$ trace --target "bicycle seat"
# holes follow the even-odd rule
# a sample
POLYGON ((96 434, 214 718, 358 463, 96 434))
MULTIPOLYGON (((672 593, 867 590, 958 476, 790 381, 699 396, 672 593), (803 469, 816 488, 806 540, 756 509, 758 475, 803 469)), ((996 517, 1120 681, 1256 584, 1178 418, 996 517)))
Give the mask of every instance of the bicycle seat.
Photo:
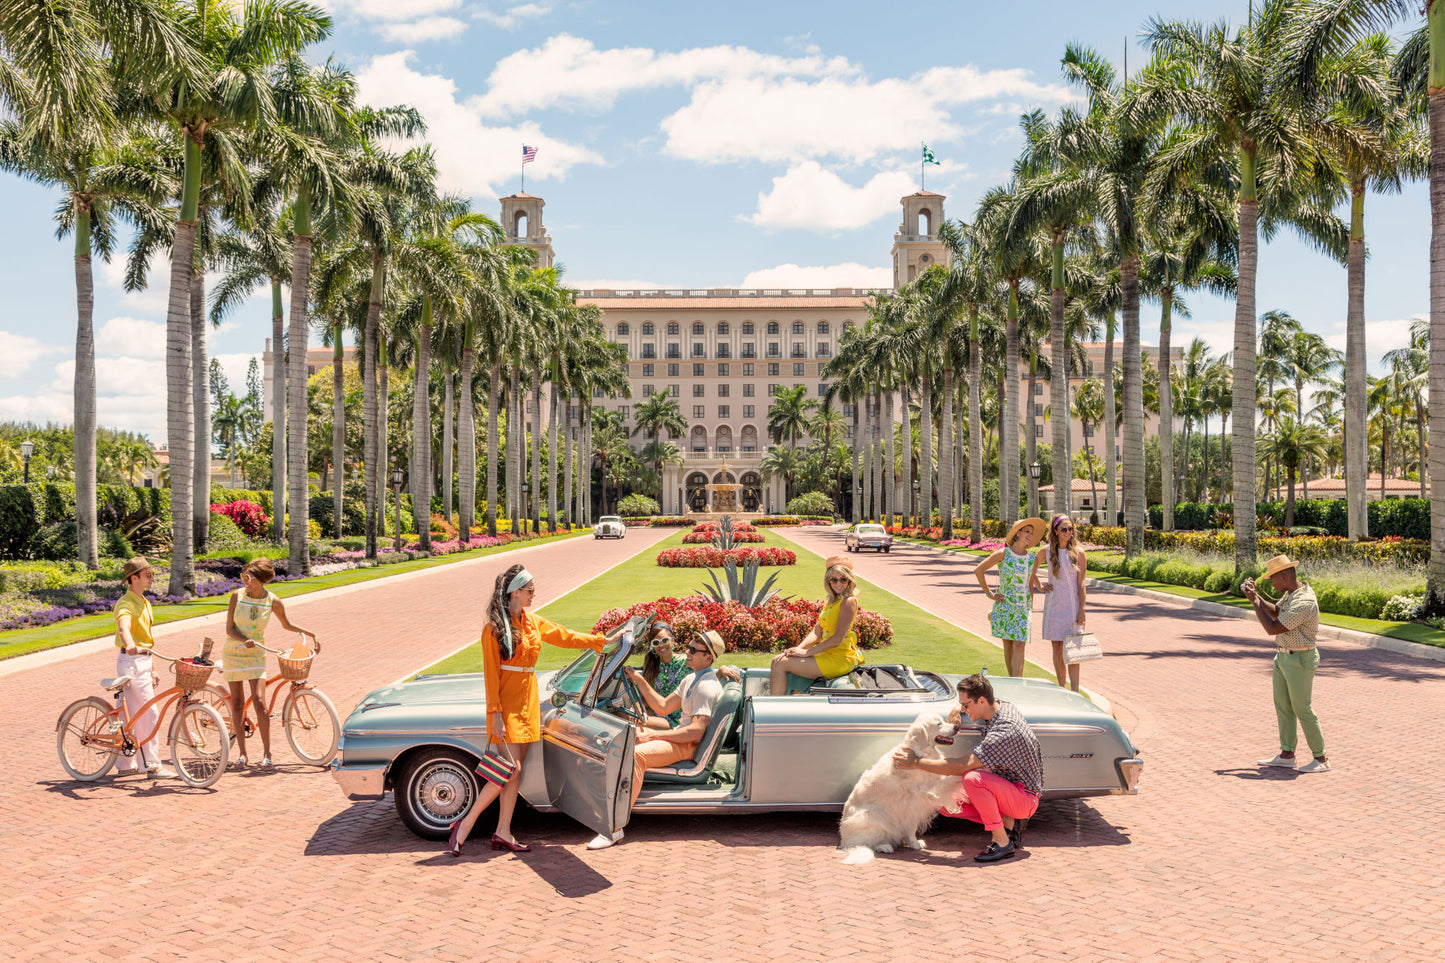
POLYGON ((127 675, 118 677, 102 679, 100 683, 102 688, 108 691, 116 691, 121 689, 128 685, 132 680, 132 676, 127 675))

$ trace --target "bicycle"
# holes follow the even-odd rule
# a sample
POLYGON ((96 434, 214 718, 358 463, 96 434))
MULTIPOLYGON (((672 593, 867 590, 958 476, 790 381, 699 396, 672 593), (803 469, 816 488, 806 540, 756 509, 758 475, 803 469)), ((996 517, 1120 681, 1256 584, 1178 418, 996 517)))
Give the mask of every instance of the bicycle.
POLYGON ((214 785, 225 771, 229 747, 226 740, 215 737, 223 722, 216 710, 195 695, 205 688, 212 666, 151 654, 170 663, 177 684, 154 696, 141 709, 142 716, 153 706, 161 705, 155 728, 143 734, 134 731, 136 722, 126 708, 122 692, 133 681, 130 675, 101 679, 102 689, 116 694, 114 707, 101 697, 89 696, 70 704, 61 714, 57 724, 57 748, 63 768, 76 780, 90 782, 105 777, 121 754, 129 757, 159 732, 168 711, 179 703, 167 733, 176 776, 190 786, 202 789, 214 785))
MULTIPOLYGON (((281 719, 288 743, 297 757, 307 764, 325 767, 335 757, 339 744, 340 720, 331 700, 307 681, 314 652, 308 648, 308 654, 302 659, 291 658, 288 651, 272 649, 258 642, 258 647, 277 656, 280 672, 263 681, 261 695, 268 718, 276 718, 277 702, 281 701, 281 719), (285 698, 281 700, 282 682, 290 682, 285 698)), ((232 711, 230 693, 213 682, 205 688, 200 697, 221 716, 230 742, 235 740, 235 733, 231 731, 232 711)), ((254 696, 247 696, 243 705, 243 726, 248 739, 257 733, 257 723, 252 719, 251 710, 260 711, 254 696)))

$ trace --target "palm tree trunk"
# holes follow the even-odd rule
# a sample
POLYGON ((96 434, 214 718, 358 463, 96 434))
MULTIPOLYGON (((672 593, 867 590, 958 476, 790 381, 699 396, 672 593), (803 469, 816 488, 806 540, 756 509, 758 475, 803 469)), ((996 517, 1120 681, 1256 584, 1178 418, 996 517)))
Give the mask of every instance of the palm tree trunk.
POLYGON ((1208 486, 1209 482, 1208 453, 1209 445, 1208 422, 1208 415, 1202 418, 1204 436, 1202 477, 1203 485, 1197 496, 1197 500, 1202 503, 1208 503, 1208 486))
POLYGON ((431 437, 429 388, 430 346, 433 322, 433 305, 430 295, 424 295, 414 371, 413 390, 413 433, 410 472, 410 485, 413 501, 412 512, 414 525, 419 536, 418 547, 421 551, 430 551, 430 505, 432 476, 431 465, 431 437))
POLYGON ((455 419, 455 374, 448 363, 443 376, 444 386, 443 432, 441 446, 441 480, 443 517, 447 523, 451 523, 452 519, 454 492, 454 462, 456 426, 455 419))
POLYGON ((1111 310, 1106 322, 1106 334, 1104 358, 1104 399, 1105 415, 1103 423, 1105 452, 1104 464, 1105 484, 1105 515, 1104 524, 1109 527, 1117 526, 1119 509, 1118 500, 1119 490, 1117 456, 1117 440, 1118 418, 1114 380, 1114 356, 1115 318, 1111 310))
POLYGON ((573 503, 574 491, 575 451, 572 443, 571 422, 571 409, 572 391, 569 386, 562 411, 563 483, 563 499, 562 497, 564 531, 570 531, 577 518, 573 503))
POLYGON ((1072 465, 1069 447, 1069 358, 1064 315, 1065 304, 1063 236, 1053 238, 1052 248, 1050 316, 1051 371, 1050 384, 1051 470, 1054 493, 1051 508, 1052 513, 1069 513, 1072 507, 1072 465))
POLYGON ((488 535, 495 538, 497 534, 497 489, 499 406, 499 387, 501 375, 501 363, 499 358, 492 360, 488 385, 486 482, 485 486, 488 535))
POLYGON ((944 367, 939 432, 940 481, 939 485, 942 538, 947 541, 953 539, 954 484, 956 466, 953 455, 953 427, 954 407, 953 403, 954 385, 952 366, 945 361, 944 367))
POLYGON ((862 477, 860 473, 860 456, 863 440, 860 419, 859 399, 855 398, 853 403, 852 426, 852 481, 851 520, 853 524, 859 523, 863 517, 862 512, 863 495, 862 488, 862 477))
POLYGON ((195 585, 194 562, 193 492, 194 421, 193 416, 190 285, 196 239, 200 172, 200 144, 189 136, 183 136, 184 161, 184 191, 172 251, 171 273, 167 312, 167 437, 171 493, 172 549, 167 595, 194 595, 195 585))
MULTIPOLYGON (((475 355, 471 325, 469 321, 464 327, 463 343, 461 361, 460 390, 457 394, 457 450, 458 523, 460 539, 465 543, 469 542, 475 520, 476 472, 476 444, 475 407, 473 391, 475 355)), ((449 435, 446 443, 448 452, 452 444, 449 435)), ((444 469, 444 473, 450 480, 450 473, 444 469)))
POLYGON ((1143 551, 1143 534, 1147 518, 1147 499, 1145 483, 1143 388, 1139 308, 1138 254, 1126 253, 1121 259, 1122 312, 1124 332, 1123 342, 1124 402, 1124 439, 1123 443, 1125 491, 1126 554, 1132 557, 1143 551))
POLYGON ((1162 294, 1162 306, 1160 326, 1158 370, 1159 374, 1159 437, 1161 448, 1161 493, 1163 530, 1170 531, 1174 530, 1175 474, 1174 470, 1173 405, 1171 386, 1171 371, 1170 338, 1171 334, 1173 289, 1166 286, 1162 294))
POLYGON ((90 570, 98 569, 97 471, 97 417, 96 378, 93 321, 94 297, 89 203, 76 199, 75 204, 75 231, 74 266, 76 283, 77 313, 75 368, 73 391, 74 413, 74 473, 76 493, 78 558, 90 570))
POLYGON ((1364 302, 1365 274, 1365 246, 1363 225, 1365 186, 1363 178, 1351 178, 1351 220, 1347 266, 1348 279, 1345 378, 1345 463, 1348 537, 1353 540, 1368 536, 1368 520, 1366 487, 1368 434, 1366 426, 1366 340, 1364 302))
MULTIPOLYGON (((285 527, 286 481, 287 409, 286 399, 287 377, 282 285, 280 279, 272 277, 271 282, 272 300, 272 507, 271 540, 278 543, 287 537, 285 527)), ((333 459, 340 472, 340 463, 333 459)))
POLYGON ((343 536, 344 506, 346 419, 345 406, 343 324, 339 318, 334 325, 333 340, 333 419, 332 458, 335 469, 333 484, 333 509, 335 538, 339 539, 343 536))
POLYGON ((513 533, 525 530, 522 521, 525 511, 522 488, 524 472, 522 465, 525 458, 525 428, 522 411, 520 365, 512 364, 510 374, 510 389, 508 395, 508 412, 507 439, 510 451, 508 462, 508 500, 513 533))
POLYGON ((374 559, 377 553, 378 532, 384 529, 384 525, 378 525, 378 512, 385 509, 378 501, 379 490, 377 466, 378 460, 384 461, 379 442, 377 379, 377 353, 379 341, 379 321, 384 288, 385 261, 380 251, 373 254, 373 272, 364 337, 363 388, 363 415, 365 492, 365 553, 367 558, 374 559))
POLYGON ((1011 525, 1018 517, 1019 504, 1018 491, 1020 468, 1018 439, 1021 412, 1019 395, 1020 351, 1018 280, 1011 280, 1007 312, 1005 369, 1002 380, 1004 405, 1000 439, 1001 449, 1000 475, 1001 515, 1005 526, 1011 525))
POLYGON ((309 573, 308 387, 307 364, 309 332, 308 305, 312 241, 309 190, 303 186, 298 192, 294 208, 295 227, 294 232, 288 366, 288 409, 287 424, 288 572, 293 575, 309 573))
MULTIPOLYGON (((584 385, 579 400, 579 410, 582 427, 581 438, 581 450, 579 454, 579 486, 582 490, 581 502, 583 506, 582 522, 583 526, 591 526, 594 515, 592 508, 592 467, 593 420, 590 385, 584 385)), ((684 506, 681 513, 687 514, 684 506)))
POLYGON ((194 529, 194 552, 200 554, 207 550, 210 512, 211 422, 211 408, 209 394, 209 369, 206 332, 204 281, 204 264, 198 262, 193 269, 190 284, 190 305, 191 309, 193 417, 195 421, 195 458, 193 462, 193 492, 192 517, 194 529))
MULTIPOLYGON (((1089 468, 1091 487, 1091 511, 1097 514, 1099 504, 1098 497, 1097 481, 1092 456, 1092 446, 1085 443, 1084 451, 1089 468)), ((1087 428, 1090 422, 1083 421, 1087 437, 1087 428)), ((1072 479, 1070 479, 1070 488, 1072 483, 1072 479)))
POLYGON ((901 490, 901 507, 907 524, 917 524, 916 517, 917 508, 913 493, 912 437, 911 432, 910 389, 905 380, 900 392, 901 421, 899 439, 899 444, 902 450, 899 454, 904 477, 897 483, 897 488, 901 490))
POLYGON ((971 541, 976 543, 982 540, 984 518, 982 428, 981 405, 982 353, 979 344, 979 324, 977 305, 971 306, 970 321, 969 370, 968 388, 969 394, 968 463, 969 495, 971 522, 971 541))
POLYGON ((548 528, 554 534, 557 530, 557 514, 559 506, 560 481, 558 471, 564 464, 559 457, 558 414, 557 408, 558 392, 556 373, 550 385, 549 398, 548 425, 547 429, 549 441, 546 476, 548 528))
POLYGON ((540 533, 541 529, 542 505, 547 493, 543 485, 542 454, 545 422, 542 413, 542 381, 540 367, 533 365, 533 416, 530 428, 531 450, 531 458, 530 463, 532 531, 540 533))
POLYGON ((920 386, 920 475, 919 482, 921 525, 925 528, 930 528, 932 524, 933 466, 933 447, 934 443, 932 419, 932 374, 925 364, 920 386))
POLYGON ((1295 467, 1291 465, 1286 468, 1287 486, 1287 495, 1285 519, 1284 525, 1286 529, 1293 528, 1295 496, 1295 467))
POLYGON ((1029 474, 1027 485, 1027 517, 1037 517, 1039 513, 1039 504, 1038 481, 1032 477, 1031 467, 1037 460, 1037 418, 1034 399, 1037 382, 1037 354, 1033 353, 1029 360, 1027 401, 1026 402, 1026 429, 1024 441, 1026 470, 1029 474))
MULTIPOLYGON (((1257 552, 1256 525, 1256 308, 1255 297, 1258 249, 1255 188, 1255 151, 1253 145, 1243 145, 1240 150, 1241 183, 1238 207, 1239 229, 1238 276, 1234 335, 1232 416, 1235 422, 1231 445, 1236 571, 1242 571, 1255 563, 1257 552)), ((1445 544, 1445 527, 1441 528, 1441 540, 1445 544)))
MULTIPOLYGON (((387 342, 384 337, 379 340, 377 374, 378 422, 377 426, 378 438, 377 481, 378 489, 382 494, 382 512, 380 530, 384 535, 388 512, 386 501, 390 483, 393 460, 389 448, 389 354, 387 342)), ((392 496, 399 499, 399 488, 392 496)), ((400 526, 397 525, 396 535, 400 535, 400 526)), ((393 518, 400 517, 393 513, 393 518)))
POLYGON ((893 411, 894 391, 890 389, 886 394, 884 413, 884 432, 883 441, 884 451, 883 474, 883 508, 886 525, 892 525, 894 515, 898 510, 897 475, 894 436, 894 415, 893 411))

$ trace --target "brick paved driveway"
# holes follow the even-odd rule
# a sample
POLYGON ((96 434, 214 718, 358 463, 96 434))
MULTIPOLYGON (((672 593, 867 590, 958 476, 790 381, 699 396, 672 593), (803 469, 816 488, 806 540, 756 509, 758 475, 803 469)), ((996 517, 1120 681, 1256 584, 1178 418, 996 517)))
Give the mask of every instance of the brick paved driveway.
MULTIPOLYGON (((618 848, 593 854, 582 848, 589 834, 566 818, 531 815, 516 828, 536 849, 523 857, 472 849, 458 862, 403 829, 390 802, 347 803, 326 774, 293 763, 282 739, 276 774, 227 775, 211 792, 131 780, 94 785, 71 782, 56 763, 52 720, 112 667, 110 652, 93 652, 0 676, 0 726, 11 749, 0 815, 5 881, 0 893, 0 958, 455 960, 939 959, 966 950, 983 959, 1214 960, 1441 959, 1445 954, 1439 795, 1445 770, 1430 746, 1442 723, 1442 666, 1336 643, 1328 651, 1316 695, 1337 770, 1327 775, 1260 774, 1251 761, 1274 750, 1267 648, 1240 623, 1099 592, 1091 598, 1091 622, 1111 654, 1084 677, 1112 699, 1147 759, 1141 796, 1046 804, 1031 826, 1026 854, 998 867, 978 868, 968 857, 982 846, 982 833, 946 825, 930 836, 928 852, 886 857, 859 869, 838 864, 834 817, 815 815, 726 818, 639 816, 618 848)), ((525 560, 551 597, 665 536, 636 529, 624 542, 570 541, 297 599, 288 604, 328 642, 315 674, 344 715, 366 691, 437 659, 476 636, 491 579, 515 558, 525 560)), ((972 561, 900 546, 891 556, 860 556, 860 574, 976 631, 987 631, 982 597, 961 593, 972 561)), ((205 630, 193 622, 161 629, 160 650, 184 650, 205 630)), ((840 534, 819 529, 788 534, 823 555, 840 550, 840 534)))

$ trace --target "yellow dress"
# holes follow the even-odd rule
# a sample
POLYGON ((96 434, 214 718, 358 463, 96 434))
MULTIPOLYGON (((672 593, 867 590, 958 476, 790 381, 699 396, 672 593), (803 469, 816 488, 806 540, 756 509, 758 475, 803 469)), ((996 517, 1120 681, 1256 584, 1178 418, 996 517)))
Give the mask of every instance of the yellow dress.
MULTIPOLYGON (((850 625, 848 633, 842 642, 814 657, 816 663, 824 678, 832 678, 848 674, 864 661, 858 646, 858 639, 855 627, 850 625)), ((830 637, 836 629, 843 599, 840 598, 829 604, 820 612, 819 623, 824 639, 830 637)))
POLYGON ((484 679, 487 712, 500 711, 503 715, 505 742, 516 745, 540 739, 540 710, 535 668, 543 643, 571 649, 589 648, 601 652, 606 635, 574 632, 524 610, 512 623, 514 647, 513 657, 504 662, 501 657, 501 646, 489 621, 484 628, 481 638, 484 661, 484 679))
MULTIPOLYGON (((244 642, 228 637, 222 651, 222 674, 226 682, 237 682, 265 678, 266 652, 259 647, 248 648, 244 642)), ((277 597, 269 591, 262 598, 251 598, 242 587, 232 592, 236 599, 234 618, 237 629, 248 638, 264 643, 266 629, 272 613, 272 607, 277 597)))

